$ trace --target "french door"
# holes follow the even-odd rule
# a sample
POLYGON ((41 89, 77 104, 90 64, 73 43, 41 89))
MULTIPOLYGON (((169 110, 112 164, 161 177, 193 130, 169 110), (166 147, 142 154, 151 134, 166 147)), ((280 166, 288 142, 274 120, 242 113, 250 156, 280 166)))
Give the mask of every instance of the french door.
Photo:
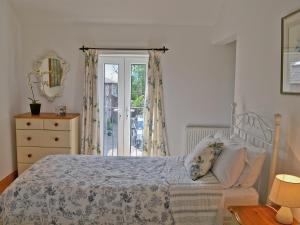
POLYGON ((142 156, 143 146, 143 131, 144 125, 143 110, 146 84, 148 57, 147 55, 138 56, 120 55, 99 55, 99 79, 100 101, 100 108, 101 148, 104 156, 142 156))

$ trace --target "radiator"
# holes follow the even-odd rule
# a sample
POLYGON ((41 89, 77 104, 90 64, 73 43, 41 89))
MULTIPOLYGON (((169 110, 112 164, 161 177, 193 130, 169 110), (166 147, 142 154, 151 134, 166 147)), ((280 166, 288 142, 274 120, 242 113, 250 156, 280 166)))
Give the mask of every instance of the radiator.
POLYGON ((220 127, 200 126, 187 126, 186 129, 186 154, 189 154, 200 141, 204 138, 210 135, 212 135, 219 131, 222 132, 223 136, 224 136, 229 139, 230 135, 230 128, 228 127, 220 127))

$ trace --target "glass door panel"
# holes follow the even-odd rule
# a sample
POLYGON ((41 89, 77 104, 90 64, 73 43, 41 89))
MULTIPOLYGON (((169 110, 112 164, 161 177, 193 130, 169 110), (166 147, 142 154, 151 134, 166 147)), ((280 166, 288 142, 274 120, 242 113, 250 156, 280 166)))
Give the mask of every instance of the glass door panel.
POLYGON ((131 64, 130 73, 131 81, 130 113, 130 126, 131 130, 130 139, 130 156, 142 156, 143 146, 144 121, 143 112, 145 96, 146 72, 147 69, 146 64, 131 64))
POLYGON ((118 94, 119 72, 119 64, 104 64, 104 107, 103 138, 103 150, 105 156, 118 156, 118 113, 119 109, 118 104, 118 98, 119 98, 118 94))
POLYGON ((100 106, 100 132, 101 148, 104 156, 142 156, 143 144, 143 130, 144 126, 143 109, 144 103, 148 56, 103 56, 99 56, 99 74, 100 106))

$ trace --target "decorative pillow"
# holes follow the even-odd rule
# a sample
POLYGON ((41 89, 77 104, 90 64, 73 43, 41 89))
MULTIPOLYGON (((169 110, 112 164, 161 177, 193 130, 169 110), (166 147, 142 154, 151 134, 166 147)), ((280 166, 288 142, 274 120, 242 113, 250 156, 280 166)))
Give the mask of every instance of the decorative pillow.
POLYGON ((206 138, 199 143, 190 154, 186 156, 184 163, 185 167, 189 174, 192 180, 196 180, 207 174, 207 173, 211 168, 214 162, 223 149, 224 143, 219 140, 209 137, 210 138, 206 138))
POLYGON ((266 155, 266 150, 259 148, 256 147, 249 144, 245 143, 245 141, 240 138, 233 138, 233 141, 241 143, 244 143, 246 150, 246 152, 245 167, 237 181, 234 186, 239 186, 244 188, 248 188, 253 186, 255 183, 262 169, 266 155))
POLYGON ((224 188, 229 188, 233 186, 236 182, 240 176, 244 168, 245 164, 246 151, 244 147, 242 146, 229 141, 224 144, 224 149, 216 161, 212 169, 212 171, 218 180, 223 184, 224 188))

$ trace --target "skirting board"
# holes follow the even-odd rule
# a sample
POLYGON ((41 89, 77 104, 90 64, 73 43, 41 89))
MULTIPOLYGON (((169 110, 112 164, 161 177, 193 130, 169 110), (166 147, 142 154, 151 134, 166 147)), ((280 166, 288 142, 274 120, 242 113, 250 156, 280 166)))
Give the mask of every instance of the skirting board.
POLYGON ((17 171, 14 171, 14 172, 10 174, 2 180, 0 182, 0 194, 16 179, 18 175, 17 171))

